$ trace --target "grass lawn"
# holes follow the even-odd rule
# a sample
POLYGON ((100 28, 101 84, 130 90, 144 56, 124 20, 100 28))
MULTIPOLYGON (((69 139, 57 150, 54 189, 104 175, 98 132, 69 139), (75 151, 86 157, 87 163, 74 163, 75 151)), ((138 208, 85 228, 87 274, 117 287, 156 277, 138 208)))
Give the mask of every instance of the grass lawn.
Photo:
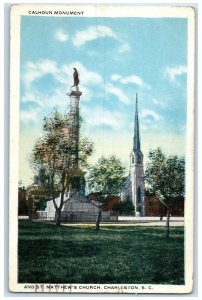
POLYGON ((170 232, 171 235, 169 239, 165 238, 165 227, 114 226, 102 227, 98 232, 92 227, 73 227, 63 226, 57 227, 51 224, 46 224, 21 220, 19 223, 19 241, 18 246, 19 270, 18 283, 25 283, 111 283, 154 284, 184 284, 184 232, 183 227, 171 227, 170 232))

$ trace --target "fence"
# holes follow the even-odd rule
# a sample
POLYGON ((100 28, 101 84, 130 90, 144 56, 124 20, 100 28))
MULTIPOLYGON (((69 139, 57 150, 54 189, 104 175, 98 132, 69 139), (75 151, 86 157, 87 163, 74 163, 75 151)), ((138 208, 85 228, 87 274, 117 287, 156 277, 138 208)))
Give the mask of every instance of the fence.
MULTIPOLYGON (((68 222, 72 223, 77 222, 95 222, 97 218, 97 213, 79 212, 70 212, 62 211, 61 214, 61 221, 64 222, 68 222)), ((55 219, 55 213, 53 214, 49 214, 45 211, 37 211, 38 216, 37 219, 43 221, 41 220, 54 221, 55 219)), ((110 213, 108 212, 103 212, 102 214, 101 221, 110 221, 111 219, 110 213)), ((113 220, 113 217, 112 218, 113 220)))

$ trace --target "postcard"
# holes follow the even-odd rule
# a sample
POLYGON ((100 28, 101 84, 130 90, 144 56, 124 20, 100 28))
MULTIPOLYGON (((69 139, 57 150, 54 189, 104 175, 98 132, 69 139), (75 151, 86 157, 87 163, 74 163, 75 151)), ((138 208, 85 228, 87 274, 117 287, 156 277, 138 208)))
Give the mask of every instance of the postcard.
POLYGON ((182 6, 141 5, 71 4, 20 4, 11 6, 10 63, 10 127, 9 250, 9 288, 11 292, 82 294, 183 294, 192 292, 193 282, 193 259, 194 155, 195 15, 194 7, 182 6))

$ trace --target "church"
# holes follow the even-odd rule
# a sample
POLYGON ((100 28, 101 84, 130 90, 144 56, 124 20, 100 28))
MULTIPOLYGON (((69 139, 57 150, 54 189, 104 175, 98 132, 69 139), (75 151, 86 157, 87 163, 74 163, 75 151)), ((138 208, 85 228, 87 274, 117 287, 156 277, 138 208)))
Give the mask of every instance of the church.
POLYGON ((130 201, 133 203, 135 210, 135 216, 145 216, 145 211, 144 207, 145 203, 145 195, 144 172, 144 165, 143 161, 144 157, 141 150, 140 135, 139 123, 138 110, 138 96, 136 93, 135 114, 134 127, 133 146, 132 151, 130 155, 130 167, 129 174, 127 178, 124 186, 121 193, 121 197, 122 201, 130 201))
MULTIPOLYGON (((135 113, 134 126, 133 143, 133 147, 130 156, 130 167, 128 176, 121 192, 121 201, 130 201, 133 203, 135 212, 134 215, 137 217, 159 217, 161 218, 166 215, 166 210, 164 206, 158 201, 155 195, 146 195, 144 175, 144 158, 143 154, 141 150, 140 133, 139 119, 138 112, 138 96, 136 93, 135 113)), ((172 216, 177 216, 184 217, 184 201, 179 201, 174 204, 172 211, 172 216)))

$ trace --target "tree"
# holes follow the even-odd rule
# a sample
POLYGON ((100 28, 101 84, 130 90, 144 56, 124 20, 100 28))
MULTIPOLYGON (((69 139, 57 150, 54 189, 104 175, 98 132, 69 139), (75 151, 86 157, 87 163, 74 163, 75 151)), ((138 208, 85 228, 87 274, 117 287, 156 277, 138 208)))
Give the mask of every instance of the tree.
POLYGON ((90 167, 89 171, 88 180, 89 191, 92 193, 90 198, 89 196, 89 201, 94 205, 98 207, 98 213, 96 223, 96 228, 98 231, 101 218, 102 212, 106 206, 109 206, 109 202, 116 200, 114 197, 119 195, 123 184, 125 179, 125 169, 120 160, 115 156, 113 155, 108 158, 102 156, 95 165, 90 167))
POLYGON ((75 147, 76 139, 79 139, 75 135, 75 129, 72 123, 70 115, 65 115, 61 114, 55 109, 49 116, 44 118, 43 127, 43 135, 36 143, 33 149, 31 159, 32 166, 37 170, 41 170, 41 185, 43 186, 44 190, 51 194, 51 196, 56 212, 56 225, 60 225, 61 213, 64 203, 69 200, 71 196, 75 193, 72 188, 72 183, 75 177, 82 173, 79 167, 85 167, 87 164, 87 157, 92 154, 93 148, 93 144, 86 138, 80 139, 79 147, 75 147), (56 203, 56 199, 60 194, 60 199, 59 204, 56 203), (78 162, 75 157, 80 157, 78 162), (79 150, 79 155, 75 152, 79 150))
POLYGON ((51 199, 46 200, 48 199, 42 195, 43 196, 39 196, 38 200, 35 205, 36 211, 44 211, 46 208, 46 202, 51 199))
POLYGON ((18 187, 18 214, 19 216, 23 216, 28 214, 28 202, 26 196, 26 191, 25 187, 18 187))
POLYGON ((159 147, 155 150, 150 151, 148 156, 149 160, 146 166, 146 170, 145 174, 149 190, 155 194, 157 198, 165 207, 167 212, 166 231, 166 236, 169 237, 169 227, 170 217, 174 204, 178 201, 184 199, 185 185, 185 161, 184 157, 179 157, 175 155, 167 157, 159 147))

